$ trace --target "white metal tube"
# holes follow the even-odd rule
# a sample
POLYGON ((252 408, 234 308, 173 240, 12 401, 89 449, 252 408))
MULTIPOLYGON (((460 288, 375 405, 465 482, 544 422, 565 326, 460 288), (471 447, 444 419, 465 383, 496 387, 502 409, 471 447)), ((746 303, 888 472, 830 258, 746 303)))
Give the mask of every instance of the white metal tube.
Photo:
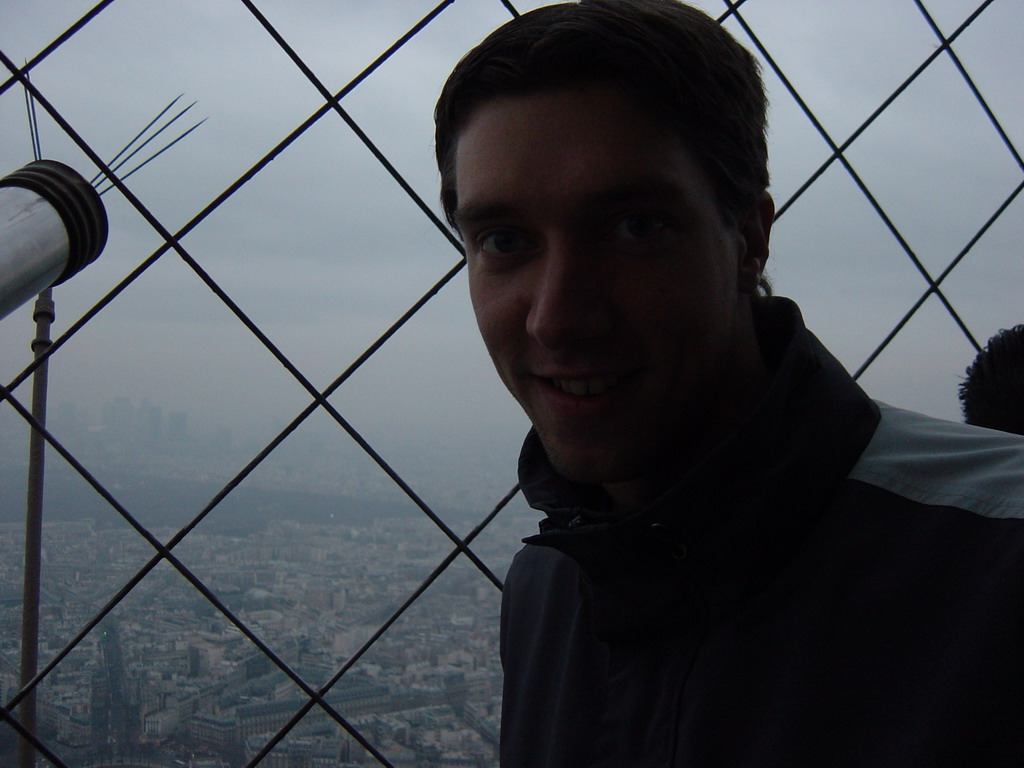
POLYGON ((0 188, 0 319, 56 281, 66 268, 70 249, 70 239, 62 219, 52 204, 31 190, 11 186, 0 188))
POLYGON ((52 160, 36 160, 0 179, 0 319, 47 287, 65 281, 96 259, 105 245, 107 234, 107 217, 99 195, 85 179, 69 166, 52 160))

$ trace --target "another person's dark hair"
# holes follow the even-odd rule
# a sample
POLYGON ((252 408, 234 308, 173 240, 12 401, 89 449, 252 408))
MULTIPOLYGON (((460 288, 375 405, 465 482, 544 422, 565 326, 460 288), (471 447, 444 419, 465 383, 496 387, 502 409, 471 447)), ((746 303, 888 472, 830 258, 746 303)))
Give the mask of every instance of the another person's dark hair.
POLYGON ((965 421, 970 424, 1024 435, 1024 323, 1008 330, 1004 329, 990 339, 985 347, 966 370, 966 379, 960 384, 959 394, 965 421))
POLYGON ((720 207, 724 215, 734 216, 748 209, 767 188, 766 99, 758 65, 753 56, 713 19, 695 8, 670 0, 585 0, 537 8, 499 27, 459 62, 444 86, 435 111, 435 149, 441 176, 443 211, 451 224, 457 206, 454 161, 458 134, 476 107, 494 98, 529 94, 575 84, 605 81, 620 83, 656 117, 681 133, 689 148, 696 153, 714 183, 720 207))

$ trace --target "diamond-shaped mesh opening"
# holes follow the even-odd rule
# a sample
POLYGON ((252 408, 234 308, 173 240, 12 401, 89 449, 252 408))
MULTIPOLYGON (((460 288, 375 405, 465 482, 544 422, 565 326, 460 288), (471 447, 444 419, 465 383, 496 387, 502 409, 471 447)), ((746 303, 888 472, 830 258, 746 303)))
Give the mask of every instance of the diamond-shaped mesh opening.
MULTIPOLYGON (((233 766, 494 764, 501 689, 497 644, 498 587, 519 541, 537 522, 514 489, 514 461, 526 420, 497 384, 471 321, 457 242, 438 219, 430 111, 444 77, 461 55, 510 14, 543 4, 501 0, 302 4, 222 0, 168 4, 15 0, 0 9, 1 172, 20 169, 38 149, 100 183, 112 231, 103 257, 55 292, 57 310, 50 353, 43 523, 35 540, 24 515, 33 373, 31 303, 0 321, 0 584, 0 763, 15 765, 19 734, 35 747, 40 765, 70 766, 205 758, 233 766), (37 672, 22 679, 22 582, 33 583, 25 543, 39 555, 38 640, 37 672), (155 125, 171 125, 124 166, 110 158, 180 93, 155 125), (135 174, 133 166, 204 118, 208 119, 135 174), (33 93, 38 142, 27 128, 25 91, 33 93)), ((1020 320, 1024 114, 1017 84, 1023 16, 1013 0, 700 1, 761 58, 772 103, 771 158, 778 212, 769 267, 778 292, 798 299, 810 326, 876 396, 939 416, 957 419, 956 384, 980 342, 1020 320)))

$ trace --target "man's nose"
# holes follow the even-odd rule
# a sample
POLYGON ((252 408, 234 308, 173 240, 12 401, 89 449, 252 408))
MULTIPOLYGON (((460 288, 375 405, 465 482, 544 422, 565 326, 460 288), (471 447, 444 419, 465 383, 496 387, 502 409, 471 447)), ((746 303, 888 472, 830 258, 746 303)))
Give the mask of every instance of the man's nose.
POLYGON ((611 276, 599 261, 579 248, 563 245, 556 245, 547 249, 541 258, 532 292, 530 310, 527 317, 527 332, 547 349, 562 349, 580 342, 600 338, 608 334, 612 329, 611 276))

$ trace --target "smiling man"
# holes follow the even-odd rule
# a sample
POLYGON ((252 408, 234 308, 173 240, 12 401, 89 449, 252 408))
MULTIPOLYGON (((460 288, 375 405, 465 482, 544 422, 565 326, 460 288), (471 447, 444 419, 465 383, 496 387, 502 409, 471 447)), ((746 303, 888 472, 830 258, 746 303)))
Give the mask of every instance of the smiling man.
POLYGON ((436 136, 444 209, 464 240, 475 317, 499 376, 533 423, 518 466, 524 495, 546 517, 514 561, 505 584, 502 621, 503 766, 905 766, 1024 765, 1024 488, 1024 441, 885 407, 870 400, 804 326, 793 302, 771 296, 763 277, 773 212, 768 186, 764 94, 755 60, 711 18, 672 0, 587 0, 537 9, 495 31, 456 66, 437 103, 436 136))
POLYGON ((650 116, 622 84, 601 82, 562 87, 548 92, 494 99, 478 108, 461 130, 455 157, 456 221, 465 241, 470 265, 470 290, 480 328, 503 381, 529 416, 551 462, 563 476, 579 482, 601 483, 615 505, 626 509, 651 500, 680 469, 727 435, 760 396, 768 377, 756 340, 749 302, 767 254, 767 236, 772 210, 767 197, 738 221, 720 211, 710 179, 679 135, 650 116))

